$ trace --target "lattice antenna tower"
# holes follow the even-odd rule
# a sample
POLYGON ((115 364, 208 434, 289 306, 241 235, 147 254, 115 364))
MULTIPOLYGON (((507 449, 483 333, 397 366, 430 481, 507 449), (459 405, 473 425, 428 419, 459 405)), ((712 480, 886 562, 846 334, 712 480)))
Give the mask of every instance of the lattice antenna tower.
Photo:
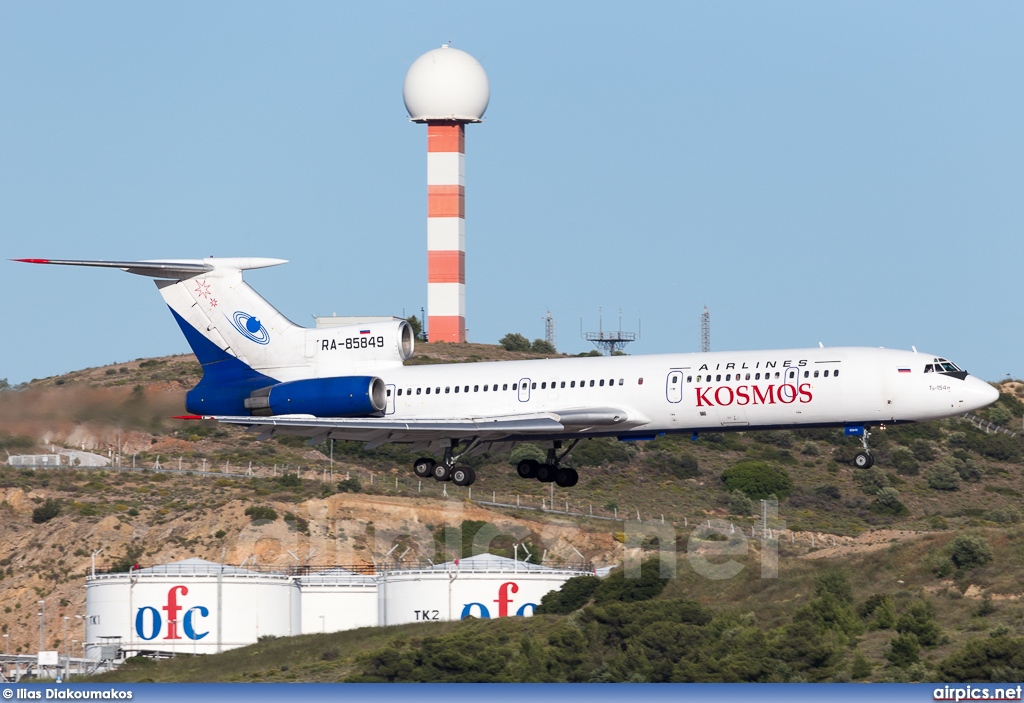
POLYGON ((615 331, 603 331, 603 311, 599 307, 599 331, 595 332, 582 333, 582 320, 581 324, 581 336, 592 343, 606 355, 610 356, 623 349, 625 345, 640 338, 640 333, 622 332, 622 310, 619 311, 619 329, 615 331))
POLYGON ((710 352, 711 348, 710 335, 711 331, 710 322, 710 312, 705 304, 701 318, 700 337, 702 352, 710 352))
POLYGON ((543 319, 545 323, 545 340, 554 347, 556 344, 556 327, 554 318, 550 309, 547 309, 546 315, 543 319))

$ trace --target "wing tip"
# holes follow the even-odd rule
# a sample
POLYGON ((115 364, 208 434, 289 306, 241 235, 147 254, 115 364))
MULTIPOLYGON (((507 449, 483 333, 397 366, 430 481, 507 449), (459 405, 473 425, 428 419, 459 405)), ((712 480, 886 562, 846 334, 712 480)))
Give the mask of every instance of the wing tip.
POLYGON ((39 264, 46 264, 50 263, 50 259, 30 258, 20 258, 16 259, 11 259, 11 261, 16 262, 30 263, 39 264))

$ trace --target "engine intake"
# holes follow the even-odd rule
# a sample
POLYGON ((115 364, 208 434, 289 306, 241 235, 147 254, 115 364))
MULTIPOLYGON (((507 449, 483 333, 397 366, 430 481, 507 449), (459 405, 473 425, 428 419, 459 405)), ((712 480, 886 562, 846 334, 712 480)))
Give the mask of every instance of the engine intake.
POLYGON ((283 383, 256 390, 244 402, 244 406, 255 416, 303 414, 319 417, 353 417, 370 416, 384 411, 387 401, 385 384, 380 378, 367 376, 348 376, 316 379, 307 379, 283 383))

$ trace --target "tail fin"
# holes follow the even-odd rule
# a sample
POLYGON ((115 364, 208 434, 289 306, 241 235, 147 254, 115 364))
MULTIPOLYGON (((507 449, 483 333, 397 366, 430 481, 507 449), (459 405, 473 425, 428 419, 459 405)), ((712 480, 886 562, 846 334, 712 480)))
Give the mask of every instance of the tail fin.
POLYGON ((310 364, 306 354, 306 330, 291 322, 242 280, 242 271, 287 263, 280 259, 252 258, 202 259, 201 260, 103 261, 18 259, 23 262, 115 268, 156 279, 156 284, 204 370, 203 380, 187 396, 188 411, 210 414, 246 414, 242 401, 251 391, 308 374, 310 364))

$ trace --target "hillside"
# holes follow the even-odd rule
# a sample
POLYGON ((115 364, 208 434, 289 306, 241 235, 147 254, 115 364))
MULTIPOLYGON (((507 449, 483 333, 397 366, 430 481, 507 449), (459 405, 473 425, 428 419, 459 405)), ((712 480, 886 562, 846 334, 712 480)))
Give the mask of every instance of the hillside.
MULTIPOLYGON (((416 480, 409 469, 413 456, 400 447, 371 450, 339 442, 313 447, 298 439, 259 440, 237 429, 169 419, 183 411, 183 394, 198 381, 199 367, 191 356, 131 361, 36 381, 15 390, 0 391, 0 448, 14 454, 50 451, 50 444, 108 454, 121 447, 123 470, 0 468, 0 602, 0 630, 9 634, 11 651, 34 651, 38 634, 37 599, 47 599, 47 639, 51 645, 62 637, 61 618, 84 613, 83 577, 93 551, 103 547, 96 566, 108 567, 119 562, 152 564, 195 556, 234 563, 254 558, 261 564, 293 564, 291 555, 316 551, 313 564, 367 563, 400 541, 418 558, 436 558, 445 530, 469 521, 494 523, 505 536, 492 545, 494 551, 510 550, 513 535, 553 561, 577 560, 576 549, 598 565, 617 563, 641 541, 651 548, 663 523, 684 550, 693 525, 715 519, 748 535, 757 520, 756 505, 724 490, 722 473, 745 461, 785 472, 793 483, 772 526, 780 539, 780 578, 754 587, 744 581, 674 580, 665 592, 698 599, 704 606, 758 612, 758 622, 780 627, 813 588, 813 574, 831 564, 849 564, 855 593, 866 599, 882 581, 873 564, 916 564, 963 531, 987 530, 999 556, 991 574, 956 583, 961 593, 1016 599, 1020 591, 1020 554, 1000 546, 1020 538, 1022 439, 984 431, 965 419, 954 419, 877 431, 871 439, 879 463, 869 471, 854 471, 848 462, 860 443, 832 430, 702 435, 697 443, 678 436, 638 444, 592 439, 573 453, 582 480, 568 491, 516 477, 506 452, 472 458, 478 479, 472 490, 416 480), (271 506, 282 519, 254 526, 244 512, 250 506, 271 506), (48 522, 33 523, 33 513, 51 501, 61 512, 48 522)), ((536 357, 487 345, 420 345, 416 359, 420 364, 536 357)), ((999 403, 980 414, 995 425, 1021 427, 1023 383, 1006 382, 999 403)), ((948 574, 900 575, 903 590, 947 588, 948 574)), ((955 643, 978 626, 965 612, 942 606, 955 643)), ((1017 601, 1009 600, 981 628, 1022 626, 1017 601)), ((381 633, 341 633, 338 642, 380 642, 381 633)), ((341 657, 326 669, 334 677, 348 675, 341 657)), ((749 575, 759 562, 751 555, 749 575)))

